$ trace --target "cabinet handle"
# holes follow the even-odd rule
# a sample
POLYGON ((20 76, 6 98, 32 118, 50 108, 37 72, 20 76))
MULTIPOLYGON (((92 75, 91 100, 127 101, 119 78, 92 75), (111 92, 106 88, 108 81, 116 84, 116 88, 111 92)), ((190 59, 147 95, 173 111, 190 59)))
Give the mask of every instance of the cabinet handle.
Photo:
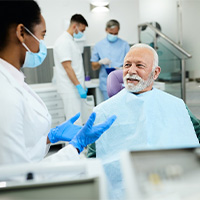
POLYGON ((54 95, 48 95, 50 96, 46 95, 41 97, 43 99, 49 100, 50 99, 57 99, 58 97, 58 95, 56 94, 54 95))
POLYGON ((59 105, 57 104, 54 104, 50 105, 50 107, 57 107, 59 105))
POLYGON ((59 116, 59 113, 53 113, 55 114, 50 114, 53 116, 59 116))

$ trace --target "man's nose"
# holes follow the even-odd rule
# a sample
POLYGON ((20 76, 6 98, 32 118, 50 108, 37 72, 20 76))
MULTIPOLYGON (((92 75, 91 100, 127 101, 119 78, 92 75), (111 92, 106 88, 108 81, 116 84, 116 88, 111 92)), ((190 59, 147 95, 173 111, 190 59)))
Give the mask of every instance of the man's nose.
POLYGON ((128 72, 130 74, 136 74, 137 73, 136 70, 137 72, 136 68, 137 69, 135 65, 136 64, 132 64, 129 69, 128 72))

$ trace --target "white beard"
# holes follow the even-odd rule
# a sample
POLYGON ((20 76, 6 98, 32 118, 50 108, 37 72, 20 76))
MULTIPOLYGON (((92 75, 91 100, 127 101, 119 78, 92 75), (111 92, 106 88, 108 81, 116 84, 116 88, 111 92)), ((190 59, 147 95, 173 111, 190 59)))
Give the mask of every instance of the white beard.
POLYGON ((128 74, 123 78, 124 83, 125 87, 128 91, 136 93, 142 91, 148 87, 153 83, 154 79, 153 78, 154 74, 152 71, 151 74, 150 74, 148 79, 146 81, 141 78, 140 76, 136 75, 132 75, 132 76, 128 74), (127 79, 130 78, 135 79, 139 81, 137 85, 134 85, 134 83, 127 83, 127 79))

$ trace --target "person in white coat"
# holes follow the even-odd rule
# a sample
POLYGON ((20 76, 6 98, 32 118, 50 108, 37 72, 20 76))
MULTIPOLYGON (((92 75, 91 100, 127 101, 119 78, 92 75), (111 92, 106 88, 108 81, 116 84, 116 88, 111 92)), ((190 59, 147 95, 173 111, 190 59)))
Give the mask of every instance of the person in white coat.
POLYGON ((22 67, 36 67, 42 63, 46 56, 47 50, 43 41, 46 31, 45 21, 41 14, 38 4, 33 0, 25 1, 0 1, 0 19, 1 23, 0 36, 0 92, 1 96, 0 101, 0 161, 0 165, 16 164, 25 163, 38 162, 42 161, 48 151, 49 144, 59 141, 69 141, 70 144, 62 149, 57 153, 53 155, 51 161, 59 160, 64 161, 70 159, 79 159, 78 153, 82 151, 86 145, 97 140, 104 131, 108 129, 115 120, 115 116, 110 117, 107 121, 97 126, 92 126, 96 116, 93 112, 84 127, 74 125, 74 122, 79 118, 80 114, 78 114, 54 129, 50 129, 51 125, 51 117, 45 105, 39 97, 24 81, 24 74, 20 71, 22 67))
POLYGON ((53 51, 54 55, 56 78, 56 83, 58 92, 63 100, 65 115, 66 119, 70 119, 73 116, 78 112, 81 112, 81 116, 76 122, 77 125, 81 125, 85 123, 84 118, 84 113, 86 104, 85 100, 87 96, 87 92, 85 88, 84 78, 85 76, 83 64, 82 55, 80 49, 78 45, 74 40, 74 38, 79 39, 83 37, 83 33, 88 25, 88 24, 84 17, 80 14, 76 14, 71 17, 70 24, 67 30, 62 33, 55 42, 53 51), (72 104, 77 106, 71 106, 72 104))

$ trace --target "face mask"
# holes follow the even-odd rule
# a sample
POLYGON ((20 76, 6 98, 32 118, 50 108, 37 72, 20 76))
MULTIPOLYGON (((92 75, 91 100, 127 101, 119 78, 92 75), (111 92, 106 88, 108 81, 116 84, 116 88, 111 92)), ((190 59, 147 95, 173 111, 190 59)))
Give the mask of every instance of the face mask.
POLYGON ((42 63, 46 57, 47 53, 47 50, 46 45, 45 45, 43 40, 40 40, 32 33, 25 27, 24 27, 28 33, 29 32, 39 43, 39 52, 35 53, 31 52, 27 46, 23 42, 22 44, 27 50, 24 63, 23 66, 23 67, 32 68, 36 67, 42 64, 42 63))
POLYGON ((79 31, 77 27, 78 33, 76 34, 75 32, 73 35, 74 38, 78 39, 82 38, 84 34, 82 33, 84 32, 79 31))
POLYGON ((108 41, 113 42, 117 41, 118 37, 118 35, 109 34, 108 32, 107 37, 108 41))

